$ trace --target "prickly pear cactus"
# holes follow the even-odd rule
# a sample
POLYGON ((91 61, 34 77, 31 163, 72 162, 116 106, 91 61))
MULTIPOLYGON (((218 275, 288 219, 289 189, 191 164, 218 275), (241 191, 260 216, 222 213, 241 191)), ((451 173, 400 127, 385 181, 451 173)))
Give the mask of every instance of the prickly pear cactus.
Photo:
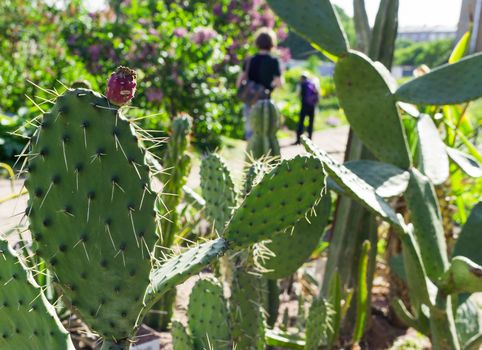
POLYGON ((412 80, 399 87, 396 93, 396 98, 401 101, 417 104, 434 105, 442 105, 457 104, 476 99, 482 95, 482 77, 478 74, 474 73, 480 70, 482 63, 482 54, 478 53, 462 59, 456 63, 447 64, 437 68, 426 74, 412 80))
POLYGON ((212 348, 222 350, 231 350, 231 338, 229 322, 227 322, 229 316, 226 303, 224 297, 222 285, 215 279, 205 277, 197 281, 191 292, 188 309, 188 324, 192 334, 194 345, 194 349, 207 349, 212 348))
POLYGON ((265 317, 261 305, 263 294, 262 288, 263 286, 263 281, 260 277, 255 275, 244 269, 236 269, 234 273, 229 306, 230 310, 231 318, 233 342, 237 349, 256 350, 265 350, 265 317))
POLYGON ((28 214, 33 238, 38 248, 36 253, 45 260, 58 279, 58 285, 67 304, 71 306, 90 327, 106 338, 123 339, 131 336, 136 324, 138 312, 142 305, 145 288, 149 280, 151 248, 157 240, 154 207, 155 194, 150 190, 148 169, 144 165, 144 151, 140 148, 133 128, 123 115, 122 111, 113 107, 104 97, 89 90, 77 89, 68 91, 58 98, 51 111, 44 114, 41 126, 34 138, 26 186, 30 195, 28 214))
POLYGON ((183 324, 178 321, 173 321, 172 324, 171 329, 172 341, 174 350, 193 350, 194 348, 192 340, 190 336, 187 332, 186 328, 183 324))
POLYGON ((317 159, 309 156, 299 156, 293 159, 283 161, 260 181, 249 193, 234 213, 225 230, 225 237, 235 245, 241 247, 270 238, 275 233, 283 231, 297 222, 314 204, 319 198, 325 183, 321 162, 317 159))
POLYGON ((59 350, 75 350, 68 334, 63 327, 55 314, 53 306, 49 304, 45 297, 14 253, 9 248, 6 241, 0 241, 0 317, 2 321, 0 327, 0 350, 23 349, 42 350, 46 349, 59 350))
POLYGON ((183 114, 178 116, 172 121, 170 138, 167 145, 167 149, 163 160, 164 172, 160 174, 161 180, 164 186, 161 198, 162 203, 159 203, 158 208, 160 212, 166 219, 161 222, 161 245, 169 247, 173 244, 173 240, 179 229, 179 217, 177 208, 181 200, 183 192, 183 187, 186 183, 190 168, 190 164, 191 156, 186 152, 189 142, 189 135, 192 125, 192 119, 188 114, 183 114))
POLYGON ((317 350, 322 343, 326 343, 330 334, 333 330, 331 325, 333 320, 333 311, 331 306, 324 298, 316 298, 311 305, 306 326, 306 341, 305 350, 317 350))
POLYGON ((351 52, 346 56, 340 59, 336 65, 334 78, 340 103, 346 114, 351 126, 357 135, 374 155, 381 160, 395 165, 403 169, 409 168, 411 164, 411 159, 402 123, 397 109, 396 102, 392 94, 395 88, 393 80, 386 68, 379 64, 373 62, 366 56, 357 52, 351 52))
POLYGON ((348 49, 348 43, 344 32, 338 20, 336 12, 329 0, 298 0, 295 5, 291 0, 267 0, 270 7, 291 27, 298 33, 309 41, 336 56, 341 56, 347 53, 348 49))
POLYGON ((226 223, 229 219, 233 210, 236 205, 236 194, 230 172, 221 157, 216 154, 211 154, 203 159, 200 172, 201 178, 201 185, 203 196, 206 201, 206 210, 207 214, 213 221, 216 229, 219 233, 223 232, 226 223))
POLYGON ((280 126, 280 114, 275 104, 270 100, 260 100, 252 108, 250 112, 250 119, 251 127, 253 131, 253 135, 248 142, 247 152, 253 156, 256 160, 264 155, 276 156, 280 156, 280 149, 276 134, 280 126))
MULTIPOLYGON (((302 219, 295 224, 292 233, 276 235, 270 240, 264 243, 268 251, 255 256, 256 262, 262 272, 264 277, 272 279, 277 279, 287 277, 293 274, 309 257, 318 244, 326 226, 329 217, 331 206, 331 199, 327 191, 323 196, 310 215, 306 219, 302 219)), ((255 254, 259 251, 255 250, 255 254)))

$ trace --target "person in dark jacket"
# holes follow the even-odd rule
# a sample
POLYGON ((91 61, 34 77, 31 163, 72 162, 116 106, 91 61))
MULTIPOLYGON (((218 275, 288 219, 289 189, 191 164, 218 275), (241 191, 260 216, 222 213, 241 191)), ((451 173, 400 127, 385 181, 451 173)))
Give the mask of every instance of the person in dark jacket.
POLYGON ((309 118, 309 122, 307 130, 309 138, 312 138, 314 123, 315 110, 319 100, 319 89, 317 85, 314 81, 309 78, 307 73, 302 73, 300 80, 300 91, 301 107, 297 131, 297 138, 295 144, 300 144, 300 138, 304 131, 304 126, 305 118, 308 117, 309 118))
MULTIPOLYGON (((255 42, 258 51, 255 55, 244 61, 242 71, 238 77, 236 86, 239 88, 243 81, 250 80, 265 87, 269 99, 273 89, 282 85, 282 76, 280 63, 278 59, 271 54, 272 50, 276 47, 277 43, 276 34, 271 30, 267 28, 263 28, 258 31, 255 42)), ((252 135, 249 118, 250 106, 245 103, 243 111, 243 115, 245 120, 245 133, 246 139, 249 139, 252 135)))

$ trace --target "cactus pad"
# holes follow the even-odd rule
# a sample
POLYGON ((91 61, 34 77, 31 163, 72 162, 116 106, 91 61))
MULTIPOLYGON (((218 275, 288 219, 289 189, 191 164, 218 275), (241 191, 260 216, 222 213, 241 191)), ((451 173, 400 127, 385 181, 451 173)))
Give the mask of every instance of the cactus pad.
POLYGON ((29 163, 29 175, 26 184, 30 197, 27 213, 30 220, 30 231, 39 248, 36 253, 46 261, 49 267, 58 278, 58 284, 67 304, 71 306, 89 326, 104 338, 122 340, 134 335, 136 321, 143 302, 144 291, 148 284, 151 266, 150 253, 157 239, 154 207, 155 195, 150 191, 148 167, 144 165, 145 152, 140 148, 133 128, 119 109, 115 108, 103 97, 88 89, 69 90, 59 97, 50 112, 44 114, 41 125, 32 142, 32 156, 29 163))
POLYGON ((333 311, 330 304, 324 298, 315 298, 310 308, 306 326, 306 341, 305 350, 318 350, 322 342, 326 342, 333 330, 332 324, 333 320, 333 311))
POLYGON ((265 318, 261 305, 263 293, 262 288, 262 279, 242 269, 238 269, 234 272, 231 290, 230 306, 232 333, 235 349, 258 350, 265 350, 265 318))
POLYGON ((261 158, 263 155, 278 156, 280 155, 280 147, 277 139, 276 134, 280 126, 280 113, 274 103, 270 100, 260 100, 251 109, 249 118, 253 134, 248 143, 247 152, 255 159, 261 158))
POLYGON ((443 142, 435 124, 430 116, 425 114, 421 114, 417 121, 418 144, 419 148, 419 169, 431 180, 434 185, 439 185, 446 181, 449 176, 449 162, 445 144, 443 142))
POLYGON ((194 246, 188 249, 181 254, 167 260, 158 268, 153 270, 150 277, 151 282, 146 292, 145 301, 146 306, 142 312, 147 312, 154 303, 167 291, 173 288, 184 281, 191 276, 199 272, 204 268, 212 261, 224 253, 228 247, 225 239, 219 238, 218 239, 194 246))
POLYGON ((464 58, 456 63, 444 65, 433 70, 427 74, 414 79, 402 85, 396 92, 396 97, 398 100, 415 104, 438 105, 445 105, 458 104, 476 99, 482 95, 482 76, 478 73, 482 66, 482 53, 478 53, 464 58))
POLYGON ((374 188, 377 194, 383 198, 387 198, 401 195, 406 190, 410 176, 409 172, 392 165, 375 161, 365 160, 360 160, 358 161, 349 161, 343 164, 347 168, 374 188))
POLYGON ((351 52, 350 54, 339 60, 336 66, 334 76, 338 97, 353 130, 366 146, 378 159, 397 166, 403 169, 407 169, 412 165, 405 134, 395 100, 392 95, 393 83, 388 71, 382 66, 373 62, 367 57, 361 53, 351 52))
POLYGON ((200 169, 202 194, 206 202, 206 210, 207 214, 214 222, 215 228, 218 233, 222 233, 226 223, 231 216, 232 211, 236 205, 236 194, 233 181, 230 173, 225 163, 219 155, 215 154, 210 154, 202 160, 201 171, 200 169))
POLYGON ((280 17, 293 29, 299 34, 309 41, 313 43, 330 53, 336 56, 340 56, 346 54, 348 49, 347 39, 339 22, 335 10, 329 0, 299 0, 295 2, 288 0, 268 0, 267 2, 276 13, 280 17))
POLYGON ((302 141, 307 151, 315 155, 321 161, 326 172, 347 194, 369 210, 394 226, 400 232, 404 232, 403 224, 397 216, 393 209, 376 193, 375 189, 349 170, 344 166, 336 162, 325 152, 319 149, 307 138, 302 136, 302 141))
POLYGON ((324 231, 329 217, 331 206, 331 199, 328 191, 316 206, 313 214, 306 219, 302 219, 296 223, 291 234, 280 234, 276 235, 269 241, 265 243, 266 248, 270 251, 272 255, 267 257, 256 256, 257 264, 261 266, 263 272, 263 276, 270 279, 276 279, 288 277, 296 271, 310 256, 317 246, 324 231))
POLYGON ((482 166, 475 158, 470 155, 466 153, 450 147, 447 147, 447 153, 450 159, 462 170, 468 175, 475 178, 482 177, 482 166))
POLYGON ((442 291, 447 294, 475 293, 482 292, 482 266, 476 264, 466 257, 456 256, 451 261, 449 268, 445 273, 437 284, 442 291))
POLYGON ((456 242, 452 256, 463 256, 468 258, 477 264, 482 266, 482 253, 481 249, 482 245, 482 237, 481 233, 482 221, 482 201, 479 201, 473 208, 456 242))
POLYGON ((173 350, 194 350, 193 342, 189 334, 187 334, 186 328, 183 324, 178 321, 173 321, 172 323, 171 330, 173 350))
POLYGON ((414 232, 417 243, 420 248, 421 256, 427 275, 432 281, 436 281, 443 273, 448 266, 447 250, 441 218, 440 210, 434 188, 428 179, 415 169, 410 170, 411 175, 405 196, 411 215, 411 221, 414 226, 414 232))
POLYGON ((282 162, 262 179, 251 191, 246 197, 244 201, 236 211, 227 226, 225 236, 229 242, 241 247, 270 238, 275 233, 281 232, 290 227, 303 217, 307 211, 315 205, 325 184, 325 176, 320 161, 310 156, 298 156, 290 160, 286 160, 282 162))
POLYGON ((17 349, 48 350, 75 350, 68 334, 63 327, 55 314, 53 306, 49 304, 43 294, 18 260, 14 253, 10 251, 6 241, 0 241, 0 317, 2 321, 0 325, 0 349, 5 350, 17 349))
POLYGON ((191 331, 194 343, 195 349, 208 349, 210 348, 222 350, 231 350, 230 339, 231 341, 229 322, 227 322, 229 316, 222 286, 216 279, 206 277, 197 281, 191 292, 187 311, 189 328, 191 331))

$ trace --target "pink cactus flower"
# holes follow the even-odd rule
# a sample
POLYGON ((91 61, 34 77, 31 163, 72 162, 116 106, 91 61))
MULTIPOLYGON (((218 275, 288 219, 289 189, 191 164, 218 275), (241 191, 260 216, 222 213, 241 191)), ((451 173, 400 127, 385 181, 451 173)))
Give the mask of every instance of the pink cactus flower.
POLYGON ((106 96, 109 101, 113 104, 118 106, 122 106, 130 102, 134 96, 136 89, 137 82, 136 81, 137 76, 135 71, 127 67, 120 66, 111 74, 107 83, 106 96))

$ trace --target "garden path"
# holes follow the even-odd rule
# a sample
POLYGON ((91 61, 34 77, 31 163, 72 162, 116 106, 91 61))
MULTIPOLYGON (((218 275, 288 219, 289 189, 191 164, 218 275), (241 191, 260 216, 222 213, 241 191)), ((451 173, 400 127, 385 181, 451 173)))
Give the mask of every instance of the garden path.
MULTIPOLYGON (((348 127, 344 126, 316 132, 313 134, 313 140, 315 144, 329 153, 338 161, 342 161, 345 149, 348 133, 348 127)), ((27 195, 19 198, 0 204, 0 234, 6 234, 10 230, 17 226, 22 218, 27 204, 27 195)), ((232 172, 234 177, 238 179, 242 176, 244 153, 246 146, 244 141, 237 141, 235 144, 225 147, 221 152, 232 172)), ((280 140, 281 151, 282 157, 288 159, 305 152, 303 147, 299 145, 293 145, 294 136, 285 138, 280 140)), ((23 184, 22 180, 15 181, 13 192, 9 181, 2 179, 0 181, 0 198, 4 198, 12 193, 17 193, 21 191, 23 184)), ((195 158, 193 162, 192 170, 187 183, 193 188, 199 187, 199 172, 200 160, 195 158)))

